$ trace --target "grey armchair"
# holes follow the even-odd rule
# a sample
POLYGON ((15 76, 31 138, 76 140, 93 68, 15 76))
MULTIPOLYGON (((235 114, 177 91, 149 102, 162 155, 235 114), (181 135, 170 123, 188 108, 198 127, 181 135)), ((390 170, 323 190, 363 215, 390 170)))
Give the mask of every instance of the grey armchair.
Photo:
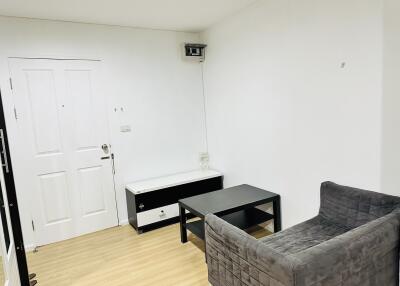
POLYGON ((399 260, 400 198, 339 185, 331 182, 326 182, 321 184, 321 204, 318 216, 293 227, 259 240, 242 231, 213 215, 207 215, 205 221, 206 235, 207 263, 210 283, 214 286, 227 286, 252 285, 261 286, 397 286, 399 282, 399 260))

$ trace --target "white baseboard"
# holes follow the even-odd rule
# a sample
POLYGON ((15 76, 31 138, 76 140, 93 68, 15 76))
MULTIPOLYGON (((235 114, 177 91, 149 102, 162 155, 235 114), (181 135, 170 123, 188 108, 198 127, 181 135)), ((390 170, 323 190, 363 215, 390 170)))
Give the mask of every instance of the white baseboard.
POLYGON ((122 219, 124 220, 120 220, 119 225, 122 226, 129 224, 129 223, 128 219, 122 219))
POLYGON ((35 247, 36 248, 34 244, 28 244, 30 245, 25 245, 25 252, 30 252, 34 251, 35 247))
POLYGON ((274 228, 272 223, 271 223, 267 225, 266 228, 266 229, 272 233, 274 233, 274 228))

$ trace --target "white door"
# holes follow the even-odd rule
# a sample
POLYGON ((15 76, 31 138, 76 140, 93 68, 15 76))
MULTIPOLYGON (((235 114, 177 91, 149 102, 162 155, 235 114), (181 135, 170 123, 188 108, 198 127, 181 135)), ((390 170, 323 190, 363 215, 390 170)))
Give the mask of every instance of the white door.
MULTIPOLYGON (((2 168, 0 168, 0 189, 3 200, 2 205, 6 218, 3 226, 3 219, 0 219, 0 253, 2 257, 2 268, 0 272, 0 285, 11 286, 19 286, 20 282, 18 266, 17 261, 15 243, 14 243, 12 227, 10 219, 10 215, 8 205, 7 193, 6 191, 4 177, 2 168), (6 243, 5 234, 6 230, 8 233, 8 238, 6 243)), ((2 157, 0 161, 2 165, 2 157)))
POLYGON ((109 140, 105 95, 99 87, 101 81, 99 77, 100 61, 31 59, 10 59, 10 65, 14 100, 18 114, 17 123, 19 129, 20 155, 18 160, 24 161, 16 171, 24 172, 23 177, 33 191, 32 215, 34 220, 36 241, 38 246, 62 240, 118 225, 109 140))

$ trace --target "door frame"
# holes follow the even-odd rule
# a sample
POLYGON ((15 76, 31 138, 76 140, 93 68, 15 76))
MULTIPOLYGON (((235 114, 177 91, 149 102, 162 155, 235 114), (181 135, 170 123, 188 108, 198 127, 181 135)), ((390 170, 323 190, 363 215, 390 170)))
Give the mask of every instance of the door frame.
MULTIPOLYGON (((16 247, 12 229, 13 227, 11 220, 11 214, 9 208, 5 209, 6 220, 4 225, 2 220, 0 220, 0 241, 1 247, 2 261, 4 277, 4 286, 9 286, 16 285, 15 283, 19 283, 18 285, 25 286, 28 281, 24 276, 23 278, 21 271, 19 271, 20 266, 18 264, 18 260, 16 247), (5 240, 4 227, 6 227, 9 233, 9 243, 8 248, 5 240)), ((5 185, 5 181, 4 174, 3 170, 0 170, 0 174, 1 188, 4 206, 8 206, 7 191, 5 185)), ((25 269, 21 269, 23 273, 25 269)))
MULTIPOLYGON (((11 160, 8 136, 3 97, 0 91, 0 128, 3 129, 3 135, 5 152, 4 156, 8 159, 7 165, 9 172, 3 172, 4 184, 6 196, 3 200, 8 203, 8 210, 11 226, 12 236, 10 235, 11 240, 15 249, 21 286, 30 285, 28 268, 27 263, 21 223, 17 195, 14 178, 14 171, 11 160)), ((2 158, 0 162, 4 162, 2 158)), ((6 250, 6 255, 9 255, 6 250)), ((2 248, 6 249, 6 247, 2 248)))
MULTIPOLYGON (((11 128, 15 128, 13 133, 14 137, 13 147, 11 150, 11 155, 14 165, 14 173, 16 177, 16 192, 18 197, 22 203, 23 208, 28 208, 29 212, 22 224, 25 225, 25 230, 29 230, 29 232, 32 243, 26 246, 26 250, 29 251, 35 250, 38 246, 38 242, 35 235, 33 223, 34 219, 29 202, 34 200, 32 192, 28 195, 25 193, 21 194, 21 189, 24 188, 24 184, 19 182, 23 180, 23 159, 19 155, 21 148, 23 148, 23 141, 20 136, 20 129, 18 125, 18 107, 15 100, 15 95, 12 86, 12 71, 11 64, 12 60, 41 60, 72 61, 79 61, 100 62, 100 82, 103 82, 105 76, 102 68, 104 60, 98 59, 79 58, 59 57, 32 57, 11 56, 7 58, 8 62, 8 74, 10 79, 9 92, 9 97, 4 103, 4 108, 8 108, 9 112, 5 112, 7 126, 12 124, 11 128), (14 122, 9 125, 8 121, 14 122)), ((113 121, 111 118, 111 113, 109 93, 105 91, 104 95, 107 109, 106 115, 107 126, 105 126, 106 130, 106 134, 109 139, 111 147, 111 153, 115 156, 115 145, 116 145, 111 132, 111 125, 113 121)), ((118 186, 120 186, 120 178, 116 172, 112 172, 113 188, 115 196, 115 205, 118 225, 123 224, 120 213, 123 200, 121 200, 118 190, 118 186)), ((103 84, 100 89, 104 89, 103 84)))

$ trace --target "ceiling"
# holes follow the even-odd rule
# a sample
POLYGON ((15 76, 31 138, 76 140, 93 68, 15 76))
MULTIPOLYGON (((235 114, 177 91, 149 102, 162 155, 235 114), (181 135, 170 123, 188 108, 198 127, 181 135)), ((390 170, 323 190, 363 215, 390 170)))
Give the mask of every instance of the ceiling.
POLYGON ((140 0, 0 0, 0 15, 55 20, 125 26, 168 30, 198 32, 203 30, 211 26, 226 17, 242 9, 256 1, 257 0, 140 0))

